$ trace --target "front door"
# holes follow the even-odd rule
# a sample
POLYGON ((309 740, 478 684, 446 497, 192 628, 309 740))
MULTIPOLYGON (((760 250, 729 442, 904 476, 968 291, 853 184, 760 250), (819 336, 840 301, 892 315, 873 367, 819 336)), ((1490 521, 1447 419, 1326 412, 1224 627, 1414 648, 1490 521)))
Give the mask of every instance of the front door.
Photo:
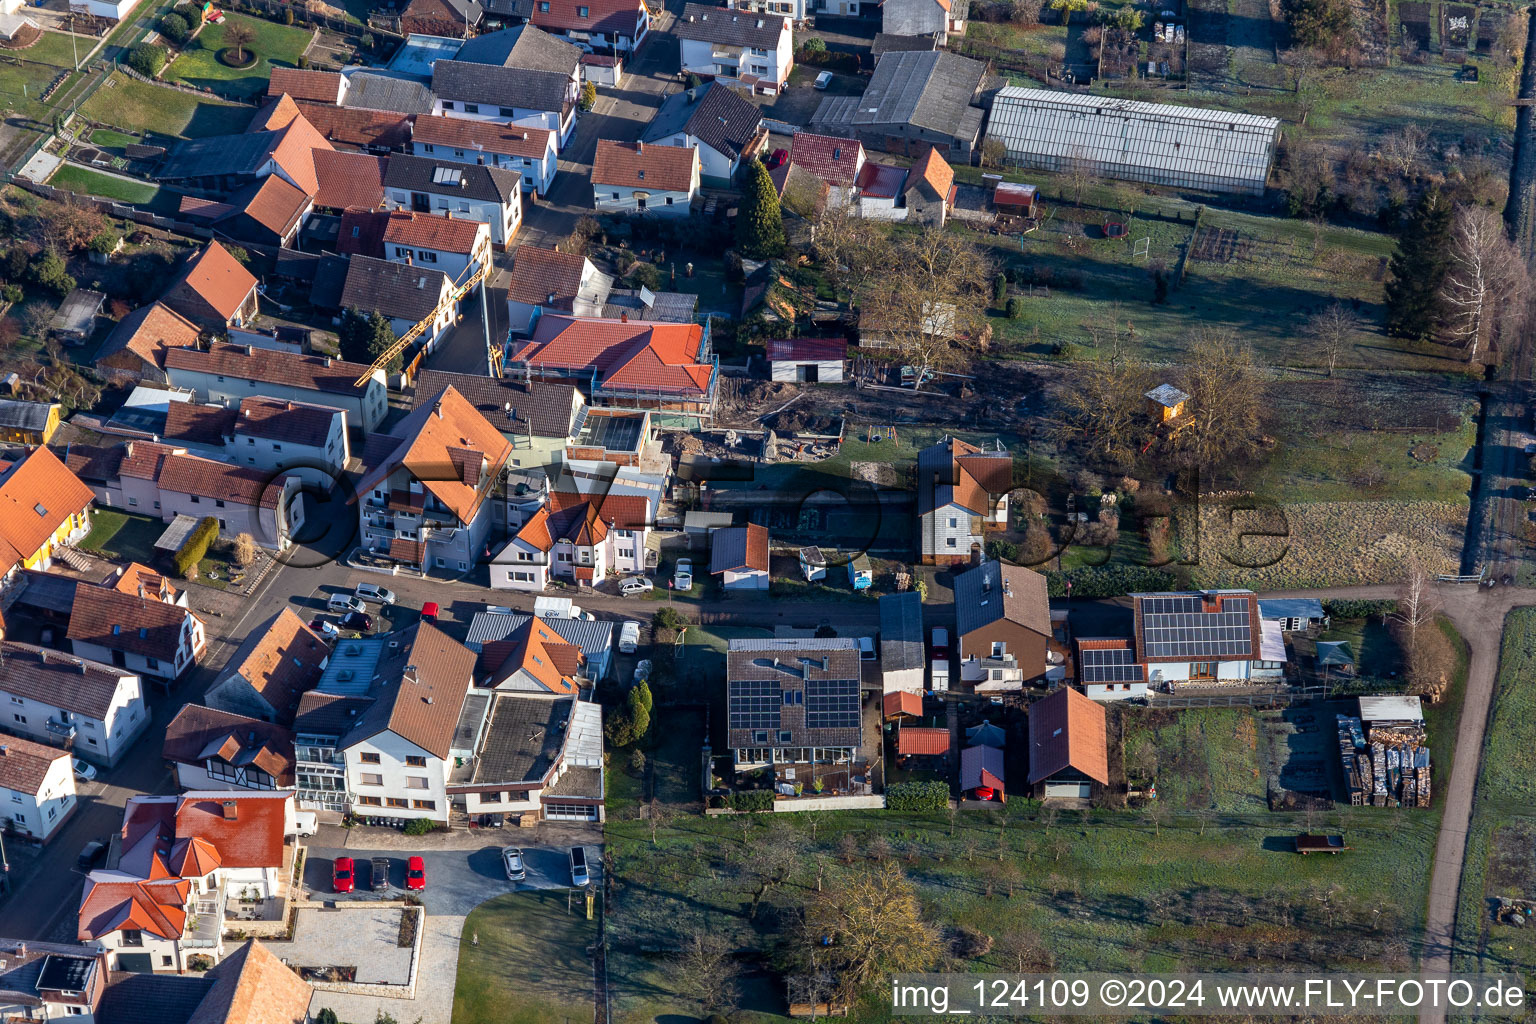
POLYGON ((819 365, 814 363, 803 366, 803 378, 806 383, 819 383, 819 365))

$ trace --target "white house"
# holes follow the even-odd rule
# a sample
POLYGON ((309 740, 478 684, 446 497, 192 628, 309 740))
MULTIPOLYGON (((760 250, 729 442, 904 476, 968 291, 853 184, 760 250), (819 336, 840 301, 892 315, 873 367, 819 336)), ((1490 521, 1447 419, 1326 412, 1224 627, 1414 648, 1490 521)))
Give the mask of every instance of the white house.
POLYGON ((193 452, 268 473, 284 471, 325 488, 341 476, 350 455, 344 409, 257 396, 246 397, 237 408, 221 405, 206 406, 174 400, 167 402, 163 439, 193 452))
POLYGON ((775 381, 810 383, 839 383, 843 380, 847 349, 846 339, 834 338, 768 339, 765 344, 771 379, 775 381))
POLYGON ((67 636, 77 657, 125 668, 141 676, 150 676, 169 683, 198 662, 206 646, 203 622, 188 609, 173 604, 104 587, 81 584, 77 586, 67 636))
POLYGON ((46 842, 73 812, 76 805, 75 783, 69 752, 17 737, 0 736, 0 818, 19 834, 46 842))
POLYGON ((919 451, 917 473, 919 548, 922 563, 946 565, 980 561, 983 554, 983 541, 985 532, 1003 528, 1008 523, 1008 495, 1012 488, 1012 457, 1006 450, 984 450, 954 437, 919 451))
MULTIPOLYGON (((211 516, 219 523, 219 535, 228 540, 248 532, 259 546, 282 552, 292 545, 292 535, 303 525, 304 515, 300 476, 287 474, 273 475, 270 471, 192 455, 180 449, 165 455, 155 476, 155 509, 167 524, 182 514, 198 519, 211 516)), ((268 451, 268 456, 286 454, 268 451)), ((245 446, 252 452, 256 446, 245 446)))
POLYGON ((115 765, 148 725, 150 717, 139 675, 125 669, 15 641, 2 641, 0 645, 0 721, 7 731, 49 742, 68 744, 78 757, 109 766, 115 765))
POLYGON ((260 790, 291 789, 295 783, 293 734, 281 725, 194 704, 186 704, 167 725, 162 748, 162 759, 175 767, 178 785, 184 789, 234 788, 260 790))
POLYGON ((1129 638, 1084 638, 1078 638, 1077 676, 1080 687, 1086 696, 1097 701, 1121 700, 1146 697, 1149 692, 1145 667, 1136 660, 1133 644, 1129 638))
POLYGON ((170 385, 193 393, 196 401, 236 406, 252 395, 343 408, 347 413, 348 425, 367 433, 375 429, 387 412, 388 405, 385 373, 369 366, 318 355, 300 355, 250 346, 215 344, 204 350, 188 347, 168 348, 163 355, 170 385))
POLYGON ((632 54, 646 38, 650 28, 650 12, 644 0, 529 0, 529 21, 550 34, 590 49, 612 51, 617 54, 632 54))
POLYGON ((656 513, 659 494, 632 493, 632 489, 615 483, 602 493, 582 493, 560 488, 549 493, 547 502, 522 524, 490 564, 492 588, 541 592, 552 579, 570 579, 583 588, 603 581, 610 572, 621 576, 645 572, 647 538, 656 513))
POLYGON ((580 88, 579 71, 574 61, 570 72, 541 71, 452 60, 435 62, 432 85, 436 96, 432 114, 484 122, 503 122, 552 131, 560 148, 567 144, 575 123, 580 88))
MULTIPOLYGON (((809 12, 813 9, 809 0, 727 0, 725 6, 729 9, 752 12, 758 14, 789 18, 797 23, 805 21, 809 12)), ((856 6, 858 0, 854 0, 855 8, 851 13, 845 10, 841 13, 858 14, 856 6)), ((824 3, 815 10, 827 10, 824 3)))
POLYGON ((544 195, 550 191, 557 169, 557 133, 546 128, 454 117, 419 115, 415 120, 409 148, 409 154, 431 159, 488 165, 519 173, 523 191, 544 195))
POLYGON ((1213 590, 1209 591, 1132 594, 1134 619, 1134 650, 1136 661, 1144 666, 1147 683, 1154 689, 1171 690, 1245 683, 1257 677, 1277 675, 1280 664, 1264 657, 1261 620, 1256 595, 1250 590, 1213 590))
POLYGON ((701 184, 701 166, 697 148, 598 140, 591 176, 595 208, 601 211, 623 213, 648 213, 659 216, 682 216, 690 213, 690 205, 701 184))
POLYGON ((644 142, 698 148, 702 175, 713 183, 728 187, 744 160, 762 151, 767 141, 767 130, 759 107, 723 84, 711 82, 670 96, 663 103, 641 137, 644 142))
POLYGON ((726 590, 767 590, 769 586, 769 534, 765 527, 755 524, 719 528, 710 535, 711 551, 710 574, 721 577, 722 585, 726 590))
POLYGON ((517 172, 498 167, 433 158, 400 155, 391 157, 384 177, 386 208, 459 217, 488 223, 492 242, 499 246, 508 247, 522 220, 521 177, 517 172))
POLYGON ((480 815, 517 815, 523 819, 602 822, 604 793, 601 704, 569 696, 551 699, 548 693, 504 692, 499 689, 494 695, 482 751, 469 763, 459 768, 448 790, 455 805, 473 818, 480 815))
POLYGON ((446 274, 450 282, 462 285, 477 271, 491 263, 491 247, 489 226, 481 221, 419 214, 400 211, 389 215, 383 237, 385 257, 388 261, 438 269, 446 274))
POLYGON ((583 255, 525 244, 516 251, 508 286, 508 309, 511 334, 526 334, 531 332, 537 311, 573 313, 578 316, 600 316, 614 283, 611 277, 598 271, 592 262, 583 255))
POLYGON ((681 64, 684 72, 712 76, 717 82, 738 83, 754 94, 775 95, 786 86, 793 63, 793 32, 791 19, 780 15, 765 15, 689 2, 676 26, 681 48, 681 64))

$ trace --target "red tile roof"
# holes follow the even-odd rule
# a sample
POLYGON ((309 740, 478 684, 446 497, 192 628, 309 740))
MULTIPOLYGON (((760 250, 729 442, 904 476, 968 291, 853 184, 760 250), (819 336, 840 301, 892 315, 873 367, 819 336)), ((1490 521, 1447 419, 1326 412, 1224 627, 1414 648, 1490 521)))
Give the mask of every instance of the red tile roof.
POLYGON ((353 384, 359 377, 369 373, 369 366, 318 355, 300 355, 289 352, 224 344, 213 344, 208 350, 176 349, 167 352, 167 368, 280 384, 301 389, 353 395, 363 391, 353 384))
POLYGON ((580 647, 564 639, 539 618, 533 617, 508 638, 513 645, 506 659, 493 674, 492 686, 521 670, 551 694, 570 695, 579 692, 578 676, 585 660, 580 647))
POLYGON ((531 23, 543 29, 572 30, 628 36, 633 41, 637 24, 644 6, 642 0, 584 0, 579 4, 574 0, 550 0, 548 11, 542 10, 536 2, 530 15, 531 23), (581 17, 580 12, 585 7, 588 17, 581 17))
POLYGON ((946 754, 950 746, 950 737, 948 728, 937 728, 902 726, 898 736, 898 752, 899 756, 920 755, 918 756, 946 754))
POLYGON ((488 228, 482 221, 402 211, 389 213, 383 236, 384 243, 468 255, 473 254, 477 243, 484 233, 488 239, 488 228))
POLYGON ((307 194, 313 195, 317 188, 314 165, 314 152, 332 149, 330 142, 300 113, 282 130, 281 134, 271 152, 271 158, 279 169, 307 194))
POLYGON ((255 938, 234 951, 205 975, 213 984, 192 1015, 187 1024, 305 1024, 309 1020, 308 1005, 314 994, 309 984, 255 938))
POLYGON ((791 141, 790 162, 832 185, 849 186, 854 184, 863 156, 862 144, 857 140, 798 132, 791 141))
POLYGON ((229 435, 237 415, 236 410, 220 406, 206 406, 191 402, 173 402, 169 403, 162 437, 169 442, 195 444, 222 445, 224 437, 229 435))
POLYGON ((140 930, 167 939, 180 938, 186 923, 185 904, 190 893, 190 882, 184 879, 164 879, 153 881, 100 881, 92 877, 87 879, 79 912, 77 938, 81 941, 89 941, 120 930, 140 930))
POLYGON ((39 447, 10 469, 0 481, 0 541, 15 554, 15 560, 8 563, 11 567, 39 551, 63 526, 71 515, 86 513, 95 494, 47 448, 39 447))
POLYGON ((405 145, 411 139, 411 116, 399 112, 335 106, 302 101, 298 107, 314 127, 317 133, 332 143, 361 147, 394 148, 405 145))
POLYGON ((154 599, 125 594, 110 588, 87 585, 76 586, 67 637, 71 640, 150 657, 172 664, 180 647, 184 624, 195 617, 186 609, 154 599))
POLYGON ((696 362, 704 334, 699 325, 610 320, 550 314, 540 318, 530 341, 509 355, 509 362, 525 361, 533 367, 585 377, 595 369, 603 386, 702 395, 708 391, 713 367, 696 362))
POLYGON ((883 694, 882 705, 884 717, 890 719, 903 715, 919 718, 922 717, 923 699, 921 694, 913 691, 899 690, 883 694))
POLYGON ((907 189, 911 188, 919 181, 925 182, 932 188, 939 198, 947 203, 954 184, 954 170, 943 158, 936 147, 931 148, 913 164, 907 182, 907 189))
POLYGON ((624 143, 608 140, 598 140, 590 181, 598 185, 692 193, 699 166, 696 148, 644 143, 624 143))
POLYGON ((167 602, 174 602, 178 592, 160 573, 137 562, 130 562, 119 570, 118 575, 113 587, 120 592, 138 596, 141 587, 145 594, 167 602))
POLYGON ((267 93, 270 98, 287 94, 295 100, 310 100, 328 103, 336 103, 340 101, 343 78, 339 73, 323 71, 281 67, 272 67, 270 73, 267 93))
POLYGON ((481 151, 535 160, 542 159, 548 151, 551 131, 547 129, 445 116, 418 115, 415 119, 411 140, 415 144, 427 144, 459 149, 468 152, 481 151))
POLYGON ((384 258, 383 235, 389 221, 389 212, 371 209, 353 208, 344 210, 341 216, 336 251, 343 255, 361 255, 379 259, 384 258))
POLYGON ((783 361, 840 361, 846 358, 848 345, 846 339, 828 338, 801 338, 797 339, 773 339, 765 342, 767 362, 783 361))
POLYGON ((124 443, 125 454, 118 468, 118 474, 125 478, 153 480, 157 479, 162 463, 167 455, 185 450, 173 446, 142 440, 135 440, 124 443))
POLYGON ((587 261, 584 256, 525 244, 517 249, 508 286, 508 300, 547 308, 571 310, 578 293, 587 261), (552 303, 549 298, 550 294, 555 297, 552 303))
POLYGON ((204 300, 227 320, 233 318, 257 284, 257 280, 218 241, 214 241, 189 263, 182 279, 185 286, 204 300))
POLYGON ((373 209, 381 205, 384 197, 383 179, 388 158, 355 152, 317 151, 314 155, 317 189, 313 197, 316 206, 343 210, 353 207, 373 209))
POLYGON ((272 477, 270 473, 250 467, 244 467, 188 454, 171 454, 163 460, 157 483, 162 490, 218 500, 249 507, 276 508, 281 500, 285 476, 272 477))
POLYGON ((295 227, 310 204, 309 196, 274 173, 266 177, 249 197, 243 211, 249 217, 281 238, 286 238, 295 227))
POLYGON ((1028 717, 1030 751, 1029 780, 1031 785, 1070 767, 1103 785, 1108 782, 1106 717, 1104 707, 1071 687, 1064 687, 1030 706, 1028 717))
POLYGON ((178 798, 175 815, 175 835, 179 838, 196 837, 210 842, 218 852, 225 868, 250 868, 282 865, 287 820, 286 805, 292 794, 257 797, 243 796, 226 798, 190 793, 178 798))
POLYGON ((277 616, 252 633, 226 666, 229 673, 242 679, 280 716, 291 716, 301 694, 316 683, 330 652, 323 640, 290 608, 285 608, 277 616))
POLYGON ((396 427, 393 436, 395 449, 376 466, 369 466, 357 492, 364 493, 380 485, 392 472, 403 468, 465 523, 473 522, 511 454, 511 443, 454 388, 449 386, 432 404, 419 406, 396 427), (459 449, 466 454, 454 455, 451 449, 459 449), (482 471, 481 462, 487 463, 488 471, 482 471))
POLYGON ((130 352, 144 362, 163 370, 166 349, 170 347, 194 347, 198 344, 199 326, 160 302, 156 301, 131 313, 122 319, 103 345, 97 361, 101 362, 120 352, 130 352))

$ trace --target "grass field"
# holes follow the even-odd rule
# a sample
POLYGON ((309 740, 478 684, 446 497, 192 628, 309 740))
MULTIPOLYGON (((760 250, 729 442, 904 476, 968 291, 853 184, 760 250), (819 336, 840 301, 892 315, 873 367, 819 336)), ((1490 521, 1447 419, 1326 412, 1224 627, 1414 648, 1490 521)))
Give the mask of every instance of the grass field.
POLYGON ((119 560, 134 560, 149 565, 155 554, 153 543, 164 531, 166 525, 156 518, 98 508, 93 514, 91 528, 86 536, 77 546, 84 550, 95 552, 119 560))
POLYGON ((151 203, 160 189, 152 184, 129 181, 118 177, 71 165, 62 165, 49 180, 49 184, 79 193, 136 204, 151 203))
POLYGON ((72 38, 68 33, 44 31, 37 43, 23 50, 15 51, 15 55, 22 59, 51 65, 60 68, 74 68, 77 56, 83 60, 95 45, 96 40, 88 37, 72 38))
POLYGON ((47 107, 38 100, 41 94, 58 74, 60 69, 38 64, 27 64, 0 62, 0 96, 6 109, 20 115, 46 121, 48 117, 47 107))
POLYGON ((81 107, 84 115, 94 121, 126 129, 148 131, 172 137, 197 138, 242 132, 254 115, 254 109, 248 106, 223 102, 210 97, 206 99, 181 91, 148 84, 120 75, 114 75, 81 107))
POLYGON ((568 914, 565 889, 501 895, 480 905, 466 918, 460 946, 453 1012, 453 1024, 544 1024, 591 1019, 593 1011, 593 969, 587 949, 598 937, 598 922, 585 919, 583 900, 577 895, 568 914))
POLYGON ((1266 789, 1257 754, 1259 738, 1254 715, 1247 710, 1221 709, 1178 711, 1128 709, 1125 718, 1124 758, 1128 771, 1139 769, 1137 777, 1149 776, 1157 780, 1159 801, 1176 810, 1258 811, 1266 808, 1266 789))
POLYGON ((310 30, 294 26, 281 25, 262 19, 236 14, 226 14, 225 24, 208 24, 192 44, 176 58, 168 68, 164 77, 198 87, 208 88, 222 95, 249 97, 265 92, 273 65, 295 67, 312 37, 310 30), (224 65, 217 57, 218 51, 226 47, 225 34, 231 24, 244 24, 256 33, 251 48, 261 57, 252 67, 238 70, 224 65))

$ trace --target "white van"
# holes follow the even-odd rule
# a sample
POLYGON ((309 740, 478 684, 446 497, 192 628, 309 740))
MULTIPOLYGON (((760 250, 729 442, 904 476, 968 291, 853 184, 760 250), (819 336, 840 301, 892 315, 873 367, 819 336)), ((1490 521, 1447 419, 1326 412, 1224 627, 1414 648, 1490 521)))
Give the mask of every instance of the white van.
POLYGON ((393 591, 375 584, 365 582, 357 585, 354 589, 356 597, 366 601, 371 600, 386 606, 395 605, 396 597, 393 591))
POLYGON ((640 641, 640 632, 641 624, 633 619, 622 623, 619 635, 619 649, 621 653, 634 653, 640 641))
POLYGON ((317 814, 312 811, 295 811, 295 834, 300 837, 313 837, 317 830, 317 814))
POLYGON ((343 593, 331 594, 327 604, 328 611, 334 612, 366 612, 366 607, 362 600, 351 594, 343 593))

